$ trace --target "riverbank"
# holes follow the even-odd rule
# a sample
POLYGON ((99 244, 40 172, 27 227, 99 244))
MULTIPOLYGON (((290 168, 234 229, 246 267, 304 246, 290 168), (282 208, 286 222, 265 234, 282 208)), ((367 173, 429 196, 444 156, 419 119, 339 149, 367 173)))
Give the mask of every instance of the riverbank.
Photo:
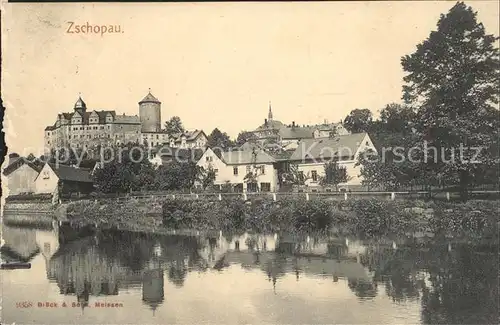
POLYGON ((209 200, 180 200, 152 198, 139 200, 131 198, 126 201, 118 202, 111 200, 104 201, 88 200, 67 203, 67 218, 72 224, 94 224, 98 227, 161 233, 189 229, 196 231, 213 231, 218 230, 234 232, 251 231, 268 233, 281 231, 292 232, 317 232, 341 234, 352 234, 366 237, 411 235, 417 233, 429 233, 434 235, 450 237, 497 237, 497 233, 499 209, 497 201, 488 201, 476 200, 465 203, 457 203, 409 200, 391 200, 364 199, 341 201, 322 199, 307 200, 299 198, 289 198, 276 201, 270 199, 262 198, 246 201, 234 198, 228 198, 209 200))

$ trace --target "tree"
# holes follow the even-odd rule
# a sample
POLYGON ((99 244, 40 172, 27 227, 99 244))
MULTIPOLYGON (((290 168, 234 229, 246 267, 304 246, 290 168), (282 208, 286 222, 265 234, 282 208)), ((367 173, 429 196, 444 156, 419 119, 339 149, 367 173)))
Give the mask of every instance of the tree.
POLYGON ((366 109, 353 109, 350 113, 344 120, 344 125, 346 129, 352 133, 359 133, 368 131, 373 118, 370 110, 366 109))
POLYGON ((498 104, 499 88, 499 50, 495 46, 496 37, 486 33, 483 25, 476 20, 477 13, 462 2, 457 2, 446 15, 441 15, 437 25, 437 31, 431 32, 428 38, 418 45, 414 53, 404 56, 401 61, 403 69, 407 74, 404 78, 403 97, 406 103, 417 108, 419 118, 416 128, 422 142, 426 141, 428 146, 436 149, 429 153, 427 160, 423 162, 429 171, 435 174, 455 175, 458 180, 462 199, 467 200, 469 186, 479 165, 495 168, 499 156, 493 156, 490 149, 498 143, 498 110, 494 105, 498 104), (457 154, 460 148, 460 158, 450 159, 453 153, 457 154), (481 154, 474 157, 479 149, 481 154))
POLYGON ((122 148, 117 146, 113 147, 114 156, 112 160, 100 168, 95 171, 93 175, 94 183, 99 191, 105 193, 124 193, 132 191, 155 189, 153 183, 156 179, 154 168, 144 153, 145 149, 139 150, 135 150, 136 146, 131 145, 122 148))
POLYGON ((381 110, 380 117, 380 124, 384 128, 381 130, 376 130, 382 133, 389 133, 408 134, 412 132, 412 128, 416 117, 414 110, 410 106, 406 105, 402 105, 395 103, 391 103, 381 110))
POLYGON ((180 134, 184 132, 185 130, 181 120, 179 116, 172 116, 165 124, 165 130, 169 137, 173 135, 180 134))
POLYGON ((227 134, 228 133, 222 132, 217 128, 215 128, 210 134, 208 137, 207 145, 211 148, 217 148, 223 151, 227 151, 231 148, 233 144, 230 138, 227 134))
POLYGON ((342 166, 340 166, 336 160, 326 162, 324 166, 325 176, 320 179, 321 185, 331 185, 335 186, 336 190, 338 190, 338 184, 347 182, 349 179, 346 168, 342 166))
POLYGON ((236 141, 236 145, 240 146, 249 141, 251 142, 256 140, 256 137, 254 133, 252 132, 245 131, 241 131, 238 135, 236 141))
POLYGON ((194 162, 179 162, 175 161, 166 165, 162 165, 156 170, 155 185, 155 190, 187 190, 192 189, 196 181, 199 180, 203 171, 201 167, 196 165, 194 162))
POLYGON ((201 183, 204 190, 213 185, 216 178, 216 174, 213 168, 209 167, 206 171, 205 169, 201 167, 199 176, 199 180, 201 183))

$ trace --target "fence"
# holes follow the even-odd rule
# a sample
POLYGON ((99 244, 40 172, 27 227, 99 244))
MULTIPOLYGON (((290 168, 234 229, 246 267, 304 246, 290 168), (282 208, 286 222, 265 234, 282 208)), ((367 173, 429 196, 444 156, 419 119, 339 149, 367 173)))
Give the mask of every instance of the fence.
MULTIPOLYGON (((132 199, 138 200, 159 199, 174 199, 195 200, 199 199, 212 200, 221 200, 224 198, 240 198, 244 200, 259 199, 272 199, 275 201, 288 198, 302 198, 309 200, 321 198, 335 200, 364 199, 382 199, 386 200, 405 199, 425 199, 446 200, 450 201, 460 199, 459 193, 453 192, 442 192, 420 191, 418 192, 286 192, 267 192, 221 193, 180 193, 156 192, 117 194, 90 195, 62 198, 62 202, 66 202, 82 200, 111 200, 119 202, 123 202, 132 199)), ((500 191, 471 191, 469 194, 471 199, 500 199, 500 191)))

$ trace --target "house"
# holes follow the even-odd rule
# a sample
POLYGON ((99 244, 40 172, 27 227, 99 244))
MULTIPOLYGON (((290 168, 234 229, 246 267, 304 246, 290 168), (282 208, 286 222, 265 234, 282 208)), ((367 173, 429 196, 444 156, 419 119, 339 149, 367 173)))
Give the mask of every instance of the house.
POLYGON ((208 142, 208 138, 203 130, 199 130, 195 129, 197 130, 188 131, 178 134, 170 135, 168 144, 170 147, 185 148, 205 148, 208 142))
POLYGON ((213 169, 216 175, 214 185, 221 187, 223 184, 230 184, 235 191, 240 192, 248 191, 253 192, 261 191, 268 192, 274 192, 277 188, 277 171, 275 167, 276 160, 270 155, 262 150, 246 151, 237 151, 223 152, 217 155, 212 149, 208 148, 198 162, 197 165, 202 167, 206 170, 213 169))
POLYGON ((265 122, 252 132, 257 142, 264 144, 269 142, 273 143, 277 143, 285 150, 292 150, 296 149, 299 142, 305 139, 311 139, 328 138, 337 135, 344 135, 349 134, 349 131, 344 127, 342 123, 329 123, 325 120, 322 124, 308 125, 303 125, 301 126, 295 123, 295 121, 288 125, 278 120, 273 119, 273 114, 270 105, 269 107, 268 118, 263 120, 265 122))
POLYGON ((24 193, 36 193, 35 184, 35 180, 42 168, 41 166, 41 162, 37 161, 31 161, 26 158, 22 157, 13 157, 9 159, 9 163, 3 171, 4 176, 6 176, 7 180, 9 195, 18 195, 24 193))
POLYGON ((59 186, 62 186, 62 193, 90 193, 93 189, 93 182, 91 178, 91 169, 74 167, 66 165, 47 163, 42 169, 35 180, 35 185, 36 193, 40 194, 43 193, 54 193, 59 186))
POLYGON ((298 146, 289 159, 290 164, 296 165, 299 172, 303 174, 305 178, 305 185, 312 187, 320 186, 321 177, 325 175, 324 166, 326 162, 337 159, 339 166, 346 167, 348 178, 347 182, 339 184, 339 188, 345 190, 359 188, 362 186, 362 179, 360 176, 360 166, 355 166, 359 156, 363 152, 367 150, 371 150, 376 153, 377 151, 370 137, 367 133, 354 133, 356 134, 339 135, 332 138, 316 139, 305 139, 299 142, 298 146))

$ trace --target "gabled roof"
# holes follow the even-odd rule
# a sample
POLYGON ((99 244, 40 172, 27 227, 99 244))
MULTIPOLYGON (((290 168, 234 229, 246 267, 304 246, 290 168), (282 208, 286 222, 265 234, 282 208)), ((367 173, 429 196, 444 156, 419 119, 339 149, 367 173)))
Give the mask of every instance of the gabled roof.
POLYGON ((203 130, 195 130, 191 131, 186 131, 183 133, 172 134, 170 137, 172 140, 173 138, 175 142, 181 142, 182 135, 186 137, 186 141, 193 141, 201 134, 203 134, 206 138, 206 135, 203 130))
POLYGON ((277 161, 267 153, 261 150, 256 150, 254 151, 238 151, 222 152, 222 160, 228 165, 249 164, 253 164, 274 163, 277 161))
POLYGON ((313 139, 305 139, 300 141, 296 149, 289 160, 323 159, 326 159, 339 157, 352 156, 356 153, 367 133, 353 133, 355 134, 340 135, 333 138, 313 139))
POLYGON ((39 165, 34 163, 23 157, 18 157, 18 158, 14 160, 3 170, 3 174, 6 176, 10 174, 25 164, 37 172, 41 172, 40 171, 43 167, 39 165))
POLYGON ((49 165, 54 172, 60 180, 80 182, 91 183, 93 182, 90 175, 91 169, 83 168, 78 168, 60 164, 57 167, 56 164, 49 163, 49 165))

